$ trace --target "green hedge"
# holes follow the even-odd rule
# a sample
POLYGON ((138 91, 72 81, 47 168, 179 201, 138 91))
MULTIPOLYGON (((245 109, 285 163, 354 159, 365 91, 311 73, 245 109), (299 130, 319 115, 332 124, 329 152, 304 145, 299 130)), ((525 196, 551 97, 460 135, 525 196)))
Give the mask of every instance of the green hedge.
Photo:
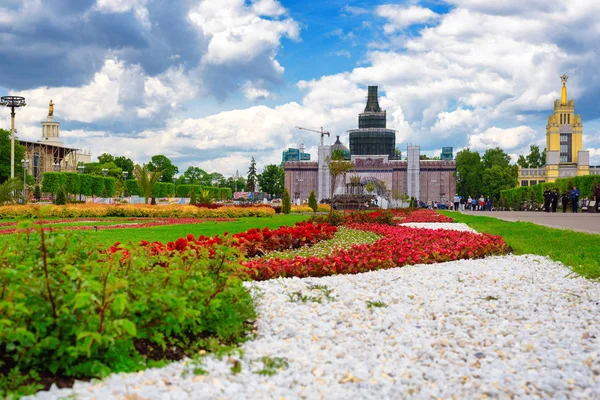
POLYGON ((65 183, 65 187, 66 193, 71 194, 79 194, 80 184, 80 177, 78 173, 72 172, 66 172, 64 173, 63 174, 65 183))
POLYGON ((93 175, 91 176, 92 180, 92 195, 96 196, 97 197, 102 196, 102 193, 104 189, 104 177, 100 176, 95 176, 93 175))
POLYGON ((103 179, 104 185, 104 189, 107 197, 113 197, 115 194, 115 183, 116 179, 112 177, 104 177, 103 179))
POLYGON ((231 199, 233 195, 231 188, 223 188, 207 186, 193 185, 187 185, 178 185, 176 191, 177 196, 182 197, 191 197, 192 188, 194 188, 197 194, 203 191, 209 191, 209 194, 213 196, 216 199, 220 200, 231 199))
POLYGON ((501 194, 501 198, 508 202, 509 206, 512 208, 519 207, 523 199, 529 200, 529 195, 531 188, 535 191, 537 203, 543 203, 543 193, 546 187, 552 190, 557 187, 561 195, 564 191, 570 192, 573 186, 576 186, 580 192, 580 198, 592 198, 593 194, 593 189, 596 184, 600 183, 600 176, 596 175, 589 175, 587 176, 580 176, 565 178, 561 178, 552 183, 544 182, 533 186, 516 188, 502 191, 501 194))
POLYGON ((175 192, 175 185, 172 183, 157 182, 154 186, 152 194, 153 197, 158 198, 170 197, 174 196, 175 192))
POLYGON ((65 185, 65 177, 63 173, 55 172, 44 172, 42 176, 42 192, 56 194, 58 190, 60 185, 65 185))
POLYGON ((91 196, 92 194, 92 188, 93 180, 91 175, 85 174, 81 174, 79 179, 80 181, 80 189, 82 194, 86 196, 91 196))
POLYGON ((143 195, 141 189, 138 184, 137 180, 132 179, 124 181, 124 185, 126 190, 130 196, 135 196, 133 195, 141 196, 143 195))

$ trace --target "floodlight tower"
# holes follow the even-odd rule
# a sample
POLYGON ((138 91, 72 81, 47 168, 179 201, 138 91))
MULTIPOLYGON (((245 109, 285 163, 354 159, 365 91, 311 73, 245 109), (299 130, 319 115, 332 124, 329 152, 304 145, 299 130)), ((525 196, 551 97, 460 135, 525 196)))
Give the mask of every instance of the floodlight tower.
POLYGON ((0 99, 0 106, 5 106, 11 108, 11 178, 14 178, 15 157, 14 150, 14 144, 15 122, 15 108, 23 107, 26 106, 25 98, 18 96, 2 96, 0 99))

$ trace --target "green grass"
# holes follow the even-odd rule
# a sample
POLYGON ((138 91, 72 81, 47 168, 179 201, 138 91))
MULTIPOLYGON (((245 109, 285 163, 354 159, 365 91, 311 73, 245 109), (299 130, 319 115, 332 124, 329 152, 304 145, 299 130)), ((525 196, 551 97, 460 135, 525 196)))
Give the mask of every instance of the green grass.
POLYGON ((454 212, 443 211, 442 214, 452 217, 456 222, 464 223, 478 231, 502 236, 508 245, 512 247, 514 254, 534 254, 549 257, 555 261, 559 261, 572 268, 574 272, 590 279, 600 279, 600 235, 551 228, 527 222, 509 222, 490 217, 465 215, 454 212))
POLYGON ((189 224, 162 226, 143 228, 127 228, 100 230, 96 232, 92 231, 82 231, 82 234, 89 239, 101 244, 109 246, 117 242, 126 243, 130 241, 137 242, 142 240, 167 242, 172 241, 191 233, 196 237, 200 235, 211 236, 228 232, 231 234, 242 232, 252 228, 276 228, 280 226, 290 226, 298 222, 308 219, 311 215, 283 214, 279 214, 275 216, 266 218, 248 217, 240 218, 236 221, 226 222, 203 222, 196 224, 189 224))

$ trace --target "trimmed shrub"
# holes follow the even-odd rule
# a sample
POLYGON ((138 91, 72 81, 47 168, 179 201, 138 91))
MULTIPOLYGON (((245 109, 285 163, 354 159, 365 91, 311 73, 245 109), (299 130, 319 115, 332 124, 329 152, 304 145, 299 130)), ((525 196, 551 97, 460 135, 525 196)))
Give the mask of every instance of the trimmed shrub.
POLYGON ((91 196, 93 193, 93 178, 91 175, 87 174, 82 174, 80 177, 80 189, 82 194, 86 196, 91 196))
POLYGON ((308 201, 308 206, 314 211, 312 212, 317 212, 318 209, 318 205, 315 193, 313 192, 315 191, 311 191, 308 201))
POLYGON ((232 198, 233 196, 233 192, 231 188, 220 188, 220 200, 228 200, 232 198))
POLYGON ((65 189, 66 193, 71 194, 77 194, 79 193, 80 185, 80 177, 78 173, 72 172, 67 172, 63 173, 65 184, 65 189))
POLYGON ((154 186, 152 196, 157 198, 172 197, 175 193, 175 186, 173 183, 157 182, 154 186))
POLYGON ((42 175, 42 192, 56 194, 58 190, 60 185, 64 184, 64 174, 57 172, 44 172, 42 175))
POLYGON ((115 178, 109 177, 104 177, 103 180, 105 197, 113 197, 115 194, 115 178))
POLYGON ((129 179, 124 181, 124 183, 125 191, 131 196, 141 196, 143 195, 141 189, 138 184, 137 180, 133 179, 129 179))
POLYGON ((60 185, 58 190, 57 190, 55 202, 56 205, 65 205, 66 203, 66 199, 65 190, 63 185, 60 185))
POLYGON ((104 189, 104 177, 100 176, 91 176, 92 180, 92 195, 97 196, 102 196, 104 189))
POLYGON ((289 193, 285 188, 284 191, 282 201, 282 213, 287 214, 291 213, 291 199, 289 193))

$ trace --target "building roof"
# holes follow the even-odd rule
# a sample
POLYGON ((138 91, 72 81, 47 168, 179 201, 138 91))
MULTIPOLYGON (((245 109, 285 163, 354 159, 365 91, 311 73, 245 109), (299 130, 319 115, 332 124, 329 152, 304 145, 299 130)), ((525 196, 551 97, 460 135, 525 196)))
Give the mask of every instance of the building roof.
POLYGON ((341 143, 340 138, 340 136, 338 135, 335 143, 331 146, 331 150, 332 152, 335 150, 339 150, 343 151, 344 155, 344 159, 348 160, 351 158, 349 149, 341 143))
POLYGON ((31 144, 43 146, 60 148, 66 150, 75 151, 82 150, 78 148, 73 148, 61 145, 58 145, 49 143, 45 143, 41 141, 35 141, 19 140, 21 139, 17 140, 23 145, 27 144, 31 144))

